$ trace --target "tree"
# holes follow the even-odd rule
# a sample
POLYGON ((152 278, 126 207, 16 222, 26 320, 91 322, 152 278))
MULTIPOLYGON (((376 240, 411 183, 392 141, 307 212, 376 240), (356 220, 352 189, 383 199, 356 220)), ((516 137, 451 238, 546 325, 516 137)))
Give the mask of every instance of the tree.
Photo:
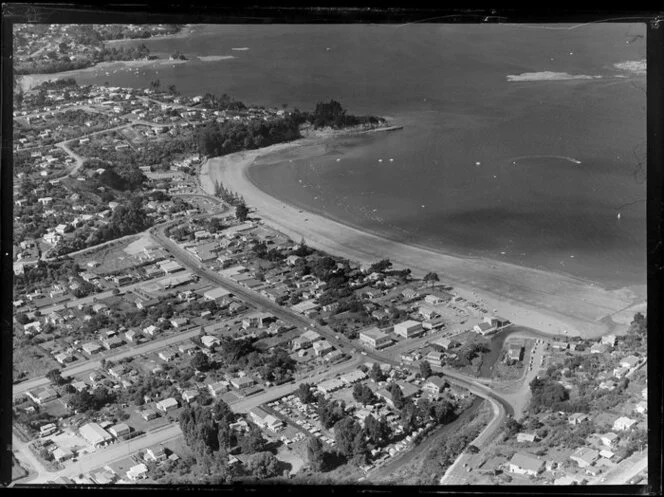
POLYGON ((379 419, 374 418, 371 414, 365 418, 365 430, 371 442, 377 445, 382 445, 387 442, 390 433, 390 429, 388 423, 382 415, 379 419))
POLYGON ((255 478, 262 479, 276 476, 279 472, 279 462, 271 452, 264 451, 253 455, 247 462, 247 468, 255 478))
POLYGON ((207 355, 200 351, 194 355, 191 361, 190 365, 195 369, 202 372, 208 371, 210 368, 210 363, 209 359, 207 355))
POLYGON ((388 390, 391 395, 393 405, 396 409, 400 410, 404 405, 405 400, 404 399, 403 393, 400 386, 395 382, 391 383, 388 390))
POLYGON ((267 442, 259 429, 255 427, 251 427, 248 433, 243 436, 239 443, 242 453, 246 454, 250 454, 264 451, 266 446, 267 442))
POLYGON ((425 379, 430 377, 433 373, 430 363, 428 361, 424 360, 424 361, 420 362, 420 372, 421 376, 425 379))
POLYGON ((297 394, 301 402, 305 404, 310 404, 316 400, 315 396, 311 390, 312 389, 312 385, 308 383, 301 383, 298 388, 297 394))
POLYGON ((325 452, 321 441, 316 437, 309 437, 307 445, 307 453, 309 464, 314 471, 324 471, 325 461, 325 452))
POLYGON ((432 287, 434 283, 440 281, 437 273, 433 272, 428 272, 424 277, 424 281, 430 284, 428 285, 432 287))
POLYGON ((338 451, 346 457, 350 459, 354 454, 354 450, 355 438, 358 433, 362 433, 362 429, 357 421, 348 415, 334 425, 334 433, 338 451))
POLYGON ((235 211, 235 217, 242 222, 246 221, 247 218, 249 213, 249 209, 248 208, 244 202, 243 202, 236 206, 235 211))
POLYGON ((385 375, 377 362, 374 362, 370 371, 369 375, 373 381, 377 382, 384 381, 385 379, 385 375))
POLYGON ((372 390, 367 386, 362 383, 356 383, 353 388, 353 397, 356 401, 366 405, 375 402, 376 398, 372 390))
POLYGON ((60 370, 56 368, 53 369, 47 372, 46 377, 55 385, 61 385, 67 382, 62 378, 60 370))

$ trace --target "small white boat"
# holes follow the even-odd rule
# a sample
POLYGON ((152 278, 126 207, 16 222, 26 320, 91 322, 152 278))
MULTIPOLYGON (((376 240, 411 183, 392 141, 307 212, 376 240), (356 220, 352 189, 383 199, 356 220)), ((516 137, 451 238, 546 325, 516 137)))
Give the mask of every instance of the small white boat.
POLYGON ((338 158, 337 157, 336 162, 340 162, 341 160, 342 159, 338 158))
POLYGON ((617 219, 620 220, 621 218, 621 213, 618 213, 617 215, 617 219))
POLYGON ((480 161, 476 161, 475 164, 476 166, 480 166, 481 164, 481 162, 480 161))
POLYGON ((383 159, 378 159, 378 162, 381 163, 383 162, 383 159))
POLYGON ((392 158, 389 159, 390 162, 394 162, 394 159, 392 158))

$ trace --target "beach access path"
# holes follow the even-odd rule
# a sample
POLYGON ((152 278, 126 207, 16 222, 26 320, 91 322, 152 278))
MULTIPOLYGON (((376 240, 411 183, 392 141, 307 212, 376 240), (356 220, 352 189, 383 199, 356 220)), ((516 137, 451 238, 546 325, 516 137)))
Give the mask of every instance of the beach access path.
POLYGON ((415 276, 422 276, 430 271, 437 272, 444 282, 453 285, 458 293, 470 299, 475 292, 492 310, 516 323, 552 334, 580 335, 588 338, 597 337, 608 332, 607 317, 645 300, 645 295, 638 294, 631 288, 607 290, 594 283, 572 277, 487 259, 454 256, 438 251, 395 241, 375 235, 290 205, 263 192, 250 181, 247 174, 248 169, 258 158, 279 161, 279 153, 288 152, 292 158, 294 152, 304 158, 319 151, 323 137, 317 136, 250 151, 245 151, 207 160, 201 169, 201 186, 208 194, 213 194, 216 180, 232 191, 243 196, 248 206, 256 211, 265 223, 284 233, 294 240, 305 239, 307 244, 317 249, 358 262, 371 263, 384 258, 390 259, 395 265, 410 268, 415 276))

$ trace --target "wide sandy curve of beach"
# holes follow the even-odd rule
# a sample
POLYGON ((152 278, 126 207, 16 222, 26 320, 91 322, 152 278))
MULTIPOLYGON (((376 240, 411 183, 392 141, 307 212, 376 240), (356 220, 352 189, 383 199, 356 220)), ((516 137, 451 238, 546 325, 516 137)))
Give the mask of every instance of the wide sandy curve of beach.
POLYGON ((201 169, 201 186, 210 194, 214 194, 214 186, 217 180, 227 188, 243 196, 248 206, 256 210, 264 222, 297 241, 304 238, 308 245, 328 253, 363 263, 372 263, 387 257, 397 266, 410 268, 415 276, 422 276, 430 271, 438 272, 442 282, 453 285, 458 294, 472 296, 475 292, 488 308, 520 325, 531 327, 546 333, 580 335, 589 338, 625 330, 635 311, 645 311, 645 284, 639 293, 630 288, 607 290, 593 283, 571 277, 487 259, 458 257, 433 250, 393 241, 294 207, 261 191, 248 178, 247 171, 257 158, 268 156, 268 160, 278 159, 278 152, 297 150, 304 154, 321 143, 322 137, 313 137, 250 151, 244 151, 208 160, 201 169))

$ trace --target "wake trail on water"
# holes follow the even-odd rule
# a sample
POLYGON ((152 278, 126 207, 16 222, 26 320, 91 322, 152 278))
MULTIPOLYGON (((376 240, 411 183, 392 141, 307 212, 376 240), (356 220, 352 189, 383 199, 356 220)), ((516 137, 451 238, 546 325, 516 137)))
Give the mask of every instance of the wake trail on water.
POLYGON ((551 155, 530 155, 528 156, 524 156, 516 157, 511 159, 513 163, 530 159, 556 159, 565 160, 572 163, 577 164, 581 164, 582 162, 572 157, 565 156, 551 155))

